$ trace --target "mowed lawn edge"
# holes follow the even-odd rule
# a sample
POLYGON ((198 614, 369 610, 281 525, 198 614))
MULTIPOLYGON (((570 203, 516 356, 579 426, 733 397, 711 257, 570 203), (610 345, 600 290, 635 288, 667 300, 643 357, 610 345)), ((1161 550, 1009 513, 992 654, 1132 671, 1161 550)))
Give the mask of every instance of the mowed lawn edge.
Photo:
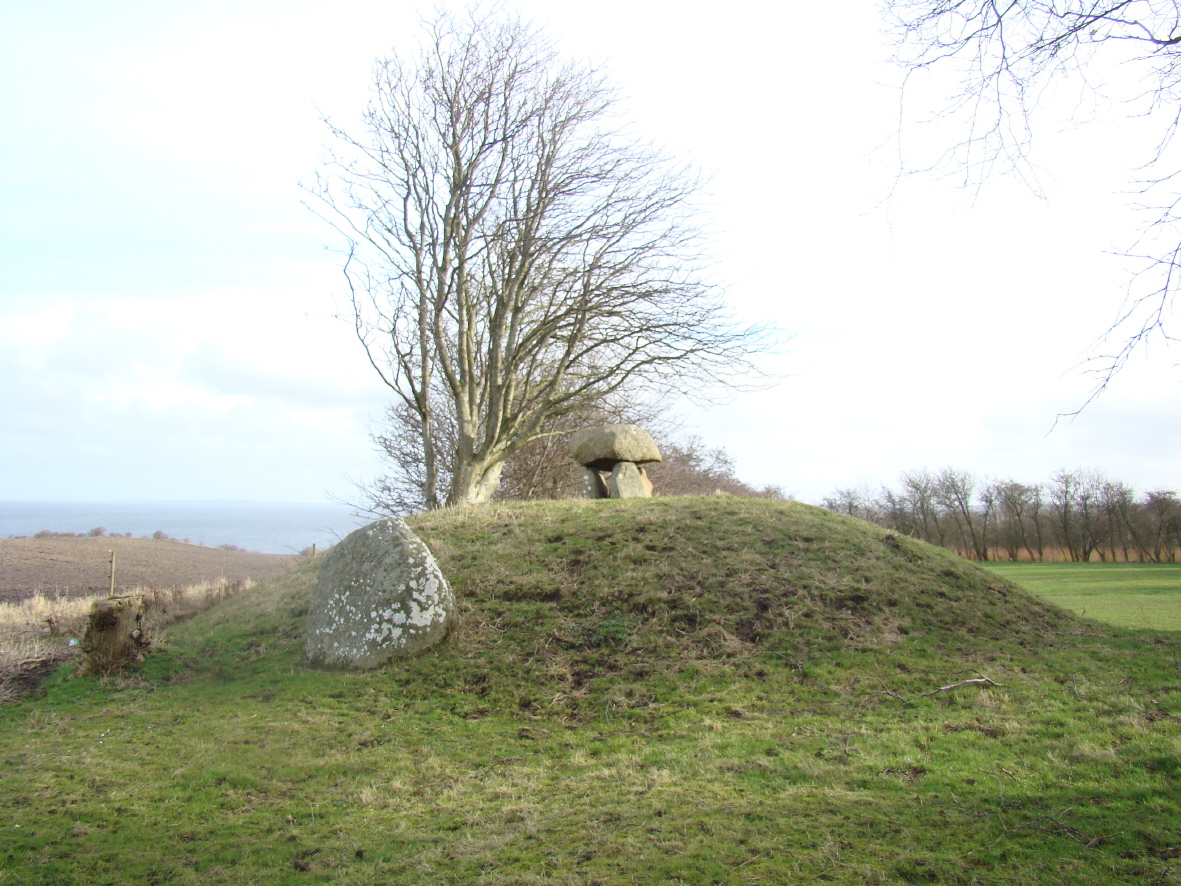
POLYGON ((982 565, 1044 599, 1084 617, 1121 627, 1165 631, 1181 631, 1181 564, 1129 563, 1012 563, 996 562, 982 565))

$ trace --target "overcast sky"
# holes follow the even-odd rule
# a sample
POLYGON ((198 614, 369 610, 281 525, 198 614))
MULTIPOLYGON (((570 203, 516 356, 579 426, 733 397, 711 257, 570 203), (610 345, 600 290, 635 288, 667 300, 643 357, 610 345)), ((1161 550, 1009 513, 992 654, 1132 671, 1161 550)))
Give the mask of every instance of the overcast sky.
MULTIPOLYGON (((708 206, 719 276, 739 317, 776 324, 791 341, 768 365, 782 380, 709 411, 686 407, 685 430, 731 452, 742 478, 814 501, 838 486, 894 484, 902 471, 949 466, 1028 482, 1048 479, 1057 468, 1096 468, 1139 489, 1181 488, 1178 354, 1159 347, 1136 359, 1098 402, 1049 433, 1056 414, 1081 406, 1093 382, 1073 368, 1119 310, 1128 268, 1112 251, 1132 242, 1140 220, 1129 208, 1128 171, 1148 157, 1150 132, 1113 114, 1052 124, 1037 132, 1042 198, 1011 177, 992 179, 980 193, 934 175, 898 177, 899 163, 922 166, 960 134, 901 102, 873 0, 842 2, 838 18, 823 4, 522 1, 516 7, 545 28, 566 55, 599 61, 620 89, 635 131, 710 175, 708 206)), ((336 235, 302 205, 298 182, 309 180, 328 141, 320 115, 348 128, 360 116, 375 57, 410 41, 427 4, 396 0, 48 1, 9 8, 0 40, 0 500, 230 499, 313 502, 350 494, 350 481, 378 470, 366 432, 389 398, 337 313, 342 280, 336 235)))

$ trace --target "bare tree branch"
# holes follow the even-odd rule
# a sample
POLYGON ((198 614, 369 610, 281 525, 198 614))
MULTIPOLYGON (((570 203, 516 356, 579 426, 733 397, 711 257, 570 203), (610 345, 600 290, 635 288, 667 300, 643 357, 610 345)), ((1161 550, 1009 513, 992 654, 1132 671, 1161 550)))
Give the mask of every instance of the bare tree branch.
POLYGON ((884 7, 895 48, 895 61, 912 74, 936 68, 952 70, 960 84, 939 116, 962 123, 966 135, 936 164, 955 171, 964 185, 978 185, 995 172, 1016 172, 1037 191, 1036 175, 1030 162, 1034 115, 1048 91, 1071 81, 1088 92, 1128 103, 1130 116, 1154 116, 1161 121, 1161 137, 1133 185, 1158 199, 1141 207, 1148 217, 1138 240, 1118 253, 1138 263, 1122 306, 1081 366, 1096 379, 1090 395, 1079 408, 1058 418, 1076 415, 1107 389, 1132 356, 1153 341, 1173 342, 1168 325, 1181 275, 1181 218, 1175 180, 1181 170, 1171 149, 1181 120, 1181 3, 1176 0, 885 0, 884 7), (1130 73, 1137 84, 1129 95, 1106 83, 1104 71, 1130 73))

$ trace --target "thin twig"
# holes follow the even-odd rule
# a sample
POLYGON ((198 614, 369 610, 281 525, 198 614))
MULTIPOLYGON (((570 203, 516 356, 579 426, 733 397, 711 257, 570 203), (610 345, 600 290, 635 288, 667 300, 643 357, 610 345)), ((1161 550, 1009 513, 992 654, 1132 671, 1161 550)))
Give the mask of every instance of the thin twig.
POLYGON ((918 695, 912 701, 922 698, 932 696, 942 692, 951 690, 967 684, 985 684, 1000 687, 1003 685, 981 675, 980 677, 966 680, 951 684, 929 692, 918 695))
MULTIPOLYGON (((912 704, 919 699, 933 696, 937 694, 955 689, 968 684, 983 684, 1000 687, 1004 686, 980 674, 980 677, 965 680, 944 686, 934 690, 917 695, 913 698, 908 699, 885 687, 877 694, 886 695, 906 704, 912 704)), ((879 682, 885 685, 879 678, 879 682)))

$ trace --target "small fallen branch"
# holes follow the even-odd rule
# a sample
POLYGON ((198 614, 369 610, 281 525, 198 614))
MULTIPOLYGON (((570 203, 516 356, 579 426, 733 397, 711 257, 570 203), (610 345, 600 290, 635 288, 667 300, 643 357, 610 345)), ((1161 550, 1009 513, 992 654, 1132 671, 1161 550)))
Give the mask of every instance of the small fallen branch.
POLYGON ((879 694, 889 696, 905 704, 911 704, 920 699, 933 696, 943 692, 947 692, 966 685, 979 684, 1000 687, 1004 686, 984 676, 980 676, 944 686, 934 690, 920 694, 908 699, 890 689, 883 689, 879 694))
POLYGON ((1074 811, 1074 807, 1068 807, 1055 814, 1048 814, 1037 817, 1012 827, 1005 827, 1001 834, 991 845, 996 846, 1006 836, 1019 830, 1029 828, 1067 836, 1081 844, 1087 849, 1093 849, 1105 842, 1127 833, 1122 831, 1092 838, 1064 822, 1062 818, 1074 811), (1047 826, 1046 822, 1053 823, 1047 826))
POLYGON ((941 692, 948 691, 969 684, 985 684, 1000 687, 1003 685, 981 675, 980 677, 966 680, 953 684, 948 685, 932 691, 915 696, 914 700, 935 695, 941 692))

